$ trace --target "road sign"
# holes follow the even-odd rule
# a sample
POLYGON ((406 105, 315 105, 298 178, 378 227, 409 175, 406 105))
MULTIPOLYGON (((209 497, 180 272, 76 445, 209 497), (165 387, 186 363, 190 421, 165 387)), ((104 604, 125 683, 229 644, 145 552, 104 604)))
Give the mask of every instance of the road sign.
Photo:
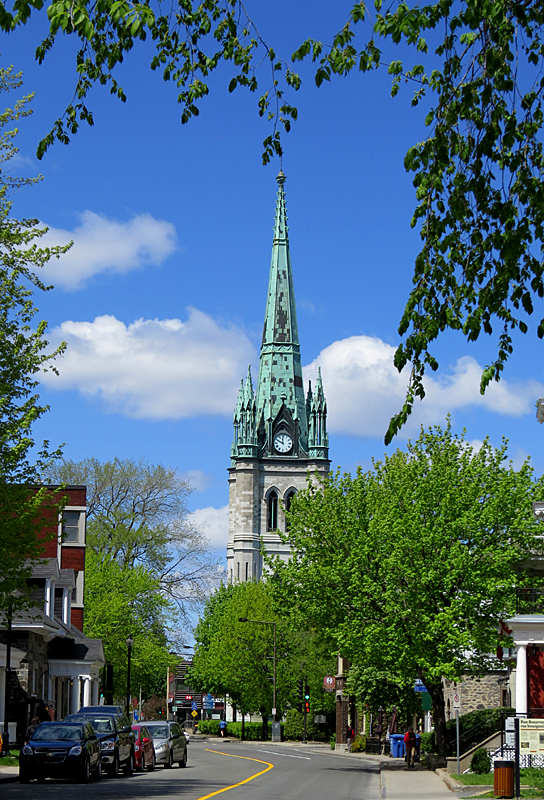
POLYGON ((324 715, 315 715, 314 718, 314 724, 326 724, 326 716, 324 715))
POLYGON ((191 713, 192 716, 194 717, 198 716, 198 712, 195 710, 194 709, 191 713))
POLYGON ((419 678, 415 680, 414 689, 415 692, 427 692, 427 690, 420 679, 419 678))
POLYGON ((195 701, 192 701, 191 706, 191 708, 193 712, 197 711, 198 705, 199 704, 195 701))
POLYGON ((213 696, 209 693, 207 695, 203 696, 202 701, 202 705, 204 709, 213 709, 214 705, 214 700, 213 696))
POLYGON ((323 687, 324 691, 328 692, 332 692, 335 691, 335 677, 333 676, 325 676, 323 682, 323 687))
POLYGON ((453 697, 453 710, 460 710, 461 704, 461 700, 460 695, 459 693, 455 693, 453 697))

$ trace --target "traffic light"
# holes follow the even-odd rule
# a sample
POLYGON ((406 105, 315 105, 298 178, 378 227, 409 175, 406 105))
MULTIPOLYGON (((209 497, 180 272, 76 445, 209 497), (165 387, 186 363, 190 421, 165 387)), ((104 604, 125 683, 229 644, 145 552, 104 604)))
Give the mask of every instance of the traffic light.
POLYGON ((304 711, 307 715, 310 711, 310 704, 308 700, 306 700, 304 704, 304 711))
POLYGON ((159 709, 158 707, 158 712, 159 716, 162 716, 164 712, 162 707, 160 707, 159 709))
POLYGON ((301 702, 303 698, 303 679, 299 679, 298 684, 298 698, 301 702))
POLYGON ((306 682, 305 684, 304 695, 304 699, 305 701, 309 701, 310 697, 310 688, 308 684, 306 682))

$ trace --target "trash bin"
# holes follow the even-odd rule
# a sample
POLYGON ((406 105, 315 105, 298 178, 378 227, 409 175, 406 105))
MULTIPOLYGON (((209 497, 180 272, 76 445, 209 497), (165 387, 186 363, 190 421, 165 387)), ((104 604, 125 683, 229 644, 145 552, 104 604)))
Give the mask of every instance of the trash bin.
POLYGON ((390 746, 391 756, 394 758, 403 758, 405 754, 404 738, 403 734, 390 734, 390 746))
POLYGON ((496 797, 507 798, 513 798, 514 794, 514 761, 494 761, 494 794, 496 797))

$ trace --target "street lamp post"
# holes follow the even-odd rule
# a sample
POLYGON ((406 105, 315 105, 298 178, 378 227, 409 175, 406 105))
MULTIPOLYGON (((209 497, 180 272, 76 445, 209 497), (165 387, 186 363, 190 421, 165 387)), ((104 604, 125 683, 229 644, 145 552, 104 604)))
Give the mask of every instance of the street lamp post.
POLYGON ((276 621, 262 621, 245 618, 239 618, 239 622, 249 622, 257 624, 269 625, 273 625, 273 707, 272 711, 273 725, 272 740, 273 742, 281 740, 281 733, 279 736, 275 733, 274 726, 277 717, 276 696, 276 678, 277 680, 276 663, 277 652, 276 645, 276 621))
POLYGON ((133 637, 129 635, 126 640, 127 649, 128 651, 127 674, 126 706, 126 713, 130 718, 130 682, 131 660, 131 654, 134 643, 133 637))

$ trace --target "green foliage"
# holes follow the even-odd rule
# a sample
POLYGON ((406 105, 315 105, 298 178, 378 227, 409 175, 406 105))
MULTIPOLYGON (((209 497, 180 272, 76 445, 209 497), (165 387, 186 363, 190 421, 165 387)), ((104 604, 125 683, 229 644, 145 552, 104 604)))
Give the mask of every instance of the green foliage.
POLYGON ((334 662, 330 655, 325 656, 319 641, 308 632, 297 630, 287 618, 282 619, 274 603, 272 584, 265 582, 223 585, 210 598, 195 630, 195 651, 189 682, 195 690, 220 695, 228 694, 231 700, 242 713, 257 712, 267 716, 272 710, 273 666, 273 625, 250 622, 240 622, 240 618, 276 622, 277 652, 277 703, 278 713, 296 704, 297 679, 306 673, 310 687, 312 712, 328 709, 335 698, 325 697, 322 687, 324 675, 329 674, 334 662))
POLYGON ((310 482, 307 490, 298 494, 289 513, 289 533, 284 535, 293 555, 287 564, 273 559, 270 565, 279 578, 274 582, 278 605, 289 610, 296 602, 297 612, 309 627, 335 642, 336 648, 354 664, 363 665, 353 681, 352 690, 361 704, 376 694, 373 674, 388 676, 388 682, 408 691, 418 676, 431 694, 439 754, 447 750, 442 676, 458 681, 464 673, 479 675, 497 663, 489 656, 497 647, 497 620, 515 612, 515 587, 521 579, 512 567, 533 549, 537 549, 541 526, 532 516, 531 501, 542 495, 542 478, 535 482, 527 462, 517 472, 506 461, 506 444, 496 450, 486 439, 478 453, 460 436, 453 435, 449 421, 444 431, 438 427, 422 432, 416 441, 378 462, 368 474, 329 476, 321 486, 310 482))
MULTIPOLYGON (((498 380, 512 350, 514 332, 526 333, 531 316, 544 292, 541 252, 544 238, 543 127, 543 9, 541 0, 513 3, 500 0, 411 4, 397 0, 382 10, 382 0, 375 0, 372 19, 364 2, 346 4, 345 23, 327 43, 306 39, 292 55, 291 62, 311 59, 315 66, 315 82, 318 87, 338 76, 386 68, 392 80, 391 95, 396 96, 403 81, 414 88, 412 106, 420 109, 429 135, 408 149, 404 168, 413 174, 416 207, 411 224, 419 229, 422 245, 415 264, 412 288, 398 330, 404 338, 394 357, 399 371, 409 365, 410 374, 404 407, 391 421, 386 437, 388 443, 410 415, 415 399, 425 397, 424 370, 437 370, 438 362, 429 349, 439 334, 451 328, 473 342, 483 333, 497 336, 497 354, 481 375, 482 393, 491 380, 498 380), (397 45, 406 61, 398 59, 397 45)), ((97 4, 17 1, 11 12, 6 4, 0 7, 0 29, 11 31, 45 6, 50 30, 36 51, 41 63, 61 32, 80 42, 75 64, 75 98, 37 147, 40 159, 55 139, 66 144, 82 122, 94 123, 85 99, 94 84, 106 85, 122 102, 127 98, 113 73, 136 43, 152 40, 155 48, 150 67, 177 86, 183 124, 199 114, 199 105, 208 94, 210 74, 226 62, 233 66, 229 92, 241 86, 255 93, 265 80, 257 102, 258 113, 272 123, 263 145, 263 163, 282 152, 280 129, 288 131, 299 115, 288 94, 301 88, 301 78, 263 37, 240 0, 180 0, 167 8, 156 2, 130 4, 124 0, 105 0, 97 4)), ((538 337, 544 336, 543 318, 535 325, 538 337)))
POLYGON ((177 618, 187 623, 187 614, 191 607, 199 604, 216 584, 215 577, 218 573, 218 566, 205 537, 188 520, 187 500, 192 490, 188 482, 180 480, 175 470, 159 465, 151 465, 144 459, 118 459, 102 463, 92 457, 79 462, 67 460, 56 464, 47 472, 48 480, 58 483, 87 485, 87 548, 103 558, 113 558, 124 568, 131 569, 139 565, 144 566, 159 582, 161 591, 176 604, 177 618))
POLYGON ((219 736, 220 733, 219 720, 200 720, 198 723, 198 729, 202 734, 215 735, 219 736))
MULTIPOLYGON (((495 708, 491 709, 479 709, 460 716, 459 721, 460 741, 462 752, 472 746, 474 739, 481 741, 502 729, 504 716, 515 715, 515 709, 509 708, 495 708)), ((453 718, 446 722, 446 732, 447 740, 454 746, 450 746, 448 754, 452 754, 455 746, 456 732, 456 720, 453 718)), ((425 752, 436 752, 435 731, 425 735, 428 739, 428 748, 425 752)))
MULTIPOLYGON (((250 741, 263 741, 263 730, 262 723, 258 722, 245 722, 244 727, 244 739, 250 741)), ((206 720, 198 722, 198 728, 201 733, 212 735, 219 735, 219 721, 215 720, 206 720)), ((227 736, 241 738, 242 734, 242 722, 229 722, 227 728, 227 736)))
POLYGON ((360 752, 366 752, 366 735, 357 735, 353 740, 351 744, 351 752, 355 753, 360 752))
POLYGON ((491 760, 487 751, 485 748, 478 748, 475 752, 471 760, 470 768, 473 773, 478 774, 486 774, 490 772, 491 768, 491 760))
POLYGON ((86 575, 84 631, 89 637, 102 639, 107 662, 114 666, 114 690, 117 698, 124 698, 127 686, 127 652, 126 639, 130 634, 134 640, 131 662, 131 691, 136 695, 141 685, 143 697, 148 697, 165 688, 167 666, 172 667, 176 659, 170 655, 167 644, 166 622, 171 609, 169 602, 161 592, 157 579, 144 566, 124 567, 111 556, 103 558, 91 549, 86 552, 86 575))
MULTIPOLYGON (((29 489, 40 485, 40 473, 60 452, 50 453, 47 441, 39 448, 33 437, 32 427, 48 411, 48 406, 41 405, 36 390, 41 371, 55 370, 54 360, 64 349, 64 344, 51 352, 45 339, 47 323, 34 321, 38 310, 33 301, 34 290, 47 291, 50 287, 45 286, 35 272, 46 265, 48 261, 66 251, 68 247, 39 248, 38 241, 47 231, 34 219, 18 220, 11 216, 12 204, 10 192, 35 183, 38 179, 21 179, 12 175, 8 163, 18 152, 13 142, 18 128, 5 129, 31 113, 27 107, 32 95, 16 102, 13 108, 0 113, 0 162, 3 166, 0 172, 0 609, 16 610, 29 603, 27 587, 34 561, 41 556, 47 539, 56 536, 58 513, 62 504, 62 495, 54 497, 43 489, 29 489)), ((9 92, 21 87, 21 77, 11 69, 0 69, 0 92, 9 92)))
POLYGON ((434 753, 435 748, 434 737, 433 732, 425 732, 420 734, 420 751, 423 753, 434 753))
POLYGON ((529 786, 529 790, 533 793, 532 796, 541 797, 544 792, 544 769, 531 767, 533 768, 526 768, 522 771, 520 771, 523 776, 524 780, 529 786))
MULTIPOLYGON (((304 714, 293 708, 287 711, 285 725, 285 739, 290 740, 296 740, 300 741, 303 739, 304 723, 304 714)), ((313 723, 313 715, 308 715, 306 733, 307 740, 312 740, 315 738, 316 728, 313 723)))

